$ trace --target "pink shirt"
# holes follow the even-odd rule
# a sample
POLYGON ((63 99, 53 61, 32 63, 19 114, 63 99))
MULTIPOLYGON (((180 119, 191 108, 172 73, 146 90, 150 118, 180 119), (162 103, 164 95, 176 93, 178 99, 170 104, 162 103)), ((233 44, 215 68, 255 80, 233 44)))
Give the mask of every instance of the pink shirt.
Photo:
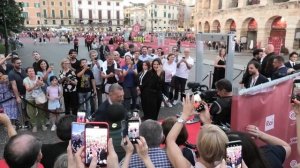
POLYGON ((54 98, 58 98, 59 96, 59 94, 61 91, 59 87, 60 86, 48 86, 47 88, 47 92, 49 95, 49 97, 54 98))

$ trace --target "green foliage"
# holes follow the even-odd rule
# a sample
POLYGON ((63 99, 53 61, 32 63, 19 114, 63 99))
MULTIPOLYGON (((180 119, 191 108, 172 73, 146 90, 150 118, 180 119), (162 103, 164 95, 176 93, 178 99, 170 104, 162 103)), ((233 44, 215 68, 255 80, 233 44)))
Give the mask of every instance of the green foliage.
POLYGON ((5 34, 4 23, 4 18, 2 17, 5 17, 6 25, 8 34, 10 32, 14 32, 16 33, 21 31, 24 27, 24 18, 21 16, 22 12, 22 4, 20 3, 15 2, 15 0, 0 0, 0 30, 1 34, 5 34))

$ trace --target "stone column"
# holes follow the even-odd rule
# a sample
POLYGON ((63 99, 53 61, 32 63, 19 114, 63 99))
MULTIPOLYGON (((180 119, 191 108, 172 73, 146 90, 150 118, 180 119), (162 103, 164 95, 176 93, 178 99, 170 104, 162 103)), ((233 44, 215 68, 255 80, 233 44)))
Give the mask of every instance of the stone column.
POLYGON ((228 6, 229 0, 222 0, 222 8, 223 10, 228 8, 228 6))
POLYGON ((268 42, 268 39, 270 35, 270 29, 262 28, 258 28, 257 33, 257 43, 259 46, 259 43, 261 48, 265 48, 268 42))
POLYGON ((286 49, 287 47, 290 53, 291 52, 293 51, 293 47, 295 35, 295 31, 296 27, 295 25, 289 25, 287 29, 286 30, 285 45, 286 49))
POLYGON ((247 4, 247 0, 239 0, 238 3, 238 8, 242 8, 246 6, 247 4))

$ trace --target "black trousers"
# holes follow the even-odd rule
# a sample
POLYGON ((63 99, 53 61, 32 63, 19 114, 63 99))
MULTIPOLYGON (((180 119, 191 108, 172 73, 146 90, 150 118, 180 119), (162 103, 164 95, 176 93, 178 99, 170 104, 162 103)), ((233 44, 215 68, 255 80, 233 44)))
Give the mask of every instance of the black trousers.
POLYGON ((174 81, 175 79, 174 83, 175 81, 175 89, 174 100, 177 100, 179 95, 179 91, 181 92, 181 96, 180 100, 182 101, 182 100, 184 96, 185 91, 185 87, 187 80, 187 79, 176 76, 175 75, 174 81))
POLYGON ((77 112, 79 107, 78 96, 77 92, 64 92, 63 95, 64 96, 65 110, 66 114, 70 114, 77 115, 77 112))
POLYGON ((79 48, 78 45, 74 45, 74 50, 76 50, 78 54, 78 48, 79 48))
POLYGON ((141 100, 142 108, 144 115, 143 119, 145 120, 149 119, 156 120, 158 119, 159 111, 161 105, 162 99, 161 92, 153 92, 146 90, 142 90, 141 93, 141 100))

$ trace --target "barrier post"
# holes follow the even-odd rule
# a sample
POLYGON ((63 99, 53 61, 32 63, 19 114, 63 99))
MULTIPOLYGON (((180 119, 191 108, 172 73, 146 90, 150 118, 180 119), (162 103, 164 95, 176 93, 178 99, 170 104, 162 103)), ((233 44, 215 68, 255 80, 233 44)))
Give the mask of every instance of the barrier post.
POLYGON ((235 39, 235 34, 229 33, 227 37, 227 54, 226 65, 225 74, 225 78, 230 81, 233 82, 233 75, 234 69, 233 64, 234 58, 235 44, 234 37, 235 39))
POLYGON ((203 48, 204 48, 203 46, 203 42, 201 38, 201 34, 203 33, 200 33, 196 34, 196 72, 195 76, 196 82, 197 82, 201 83, 201 81, 203 77, 203 48))

